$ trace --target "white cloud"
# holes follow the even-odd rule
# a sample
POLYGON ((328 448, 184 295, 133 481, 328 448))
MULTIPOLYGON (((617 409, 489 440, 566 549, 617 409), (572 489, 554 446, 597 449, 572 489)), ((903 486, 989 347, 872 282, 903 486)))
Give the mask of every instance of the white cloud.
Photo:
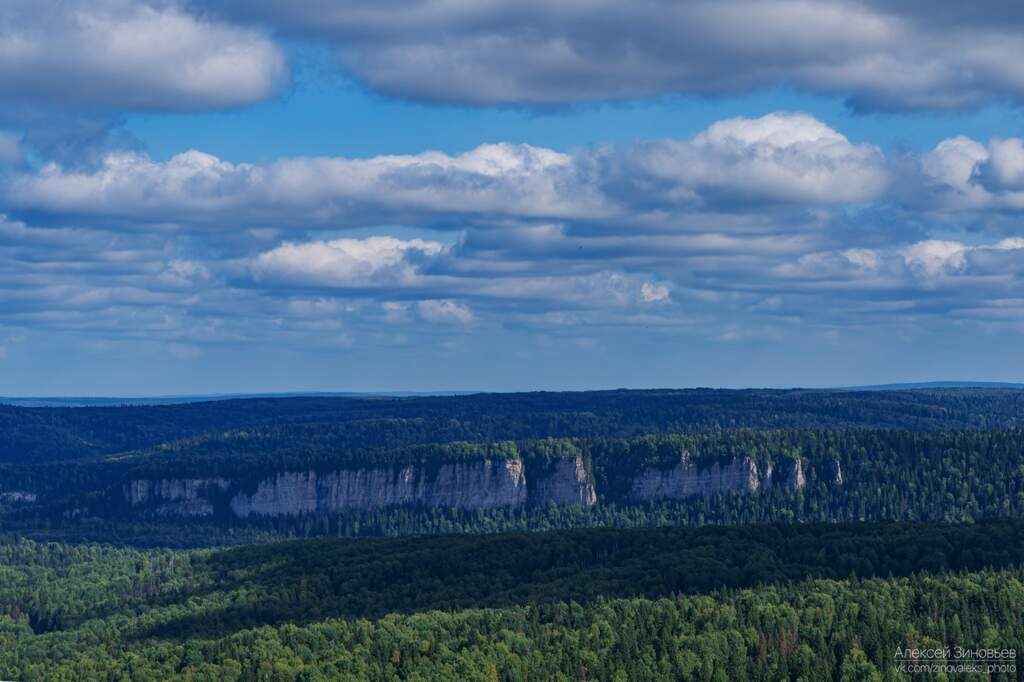
POLYGON ((110 153, 96 169, 73 170, 51 163, 36 172, 16 175, 5 192, 6 201, 21 209, 74 218, 121 222, 136 228, 141 223, 220 231, 242 228, 351 227, 389 222, 455 228, 469 221, 554 220, 617 224, 633 218, 635 231, 653 218, 664 224, 664 211, 730 210, 749 203, 825 206, 878 199, 889 180, 884 158, 875 146, 855 144, 808 115, 778 113, 759 118, 722 121, 692 139, 583 150, 570 155, 528 145, 488 144, 456 156, 438 152, 354 159, 330 157, 285 159, 265 164, 233 164, 194 149, 161 162, 133 152, 110 153))
POLYGON ((738 117, 717 122, 713 124, 704 132, 695 137, 694 141, 696 145, 753 147, 764 149, 784 149, 806 143, 817 145, 838 144, 842 150, 849 145, 847 138, 820 121, 806 114, 773 113, 754 119, 738 117))
POLYGON ((448 214, 587 216, 603 212, 593 190, 574 183, 571 158, 553 151, 524 145, 485 145, 458 156, 429 151, 417 155, 373 157, 369 159, 321 158, 286 159, 263 165, 229 163, 209 154, 191 150, 159 163, 139 153, 124 152, 107 155, 97 170, 72 170, 50 163, 35 174, 24 174, 15 179, 7 194, 8 202, 51 212, 162 224, 173 221, 186 225, 204 225, 223 230, 226 219, 236 225, 241 219, 261 226, 378 223, 385 215, 429 222, 448 214))
POLYGON ((732 204, 750 201, 773 203, 790 202, 824 205, 867 201, 879 198, 886 188, 888 177, 884 156, 876 146, 851 144, 845 137, 811 116, 804 114, 774 113, 755 119, 737 118, 719 122, 690 140, 666 140, 640 145, 624 154, 622 176, 615 179, 630 186, 652 188, 671 203, 698 202, 732 204))
POLYGON ((912 245, 902 250, 901 254, 906 264, 913 269, 918 271, 929 277, 933 277, 946 272, 956 272, 963 269, 966 263, 965 257, 968 247, 959 242, 942 240, 926 240, 912 245))
POLYGON ((847 261, 861 269, 867 271, 874 271, 878 269, 880 265, 879 257, 877 253, 871 249, 855 248, 843 251, 842 255, 847 261))
POLYGON ((989 142, 989 153, 985 170, 987 178, 993 186, 1003 189, 1024 189, 1024 141, 1020 138, 1013 138, 1005 139, 995 138, 989 142))
POLYGON ((1024 249, 1024 237, 1010 237, 1000 241, 993 246, 994 249, 999 250, 1015 250, 1024 249))
POLYGON ((794 262, 783 262, 772 269, 772 274, 787 279, 859 280, 867 276, 873 277, 881 269, 883 262, 883 255, 872 249, 857 248, 838 251, 816 252, 802 255, 794 262))
POLYGON ((473 313, 467 306, 453 300, 425 300, 417 302, 417 312, 422 319, 435 323, 460 324, 470 324, 474 319, 473 313))
POLYGON ((287 242, 272 250, 260 254, 248 264, 256 280, 267 280, 304 285, 347 287, 362 287, 380 285, 411 285, 417 281, 416 258, 439 256, 446 248, 442 243, 416 239, 404 240, 383 236, 361 239, 341 239, 298 244, 287 242))
POLYGON ((0 7, 0 95, 9 102, 20 101, 58 106, 112 107, 125 109, 192 110, 236 106, 262 100, 273 94, 288 76, 283 52, 260 32, 188 14, 174 2, 130 0, 67 0, 55 3, 40 3, 33 0, 6 0, 0 7))
POLYGON ((1019 140, 995 140, 985 145, 963 137, 946 141, 928 154, 887 160, 876 147, 853 143, 824 123, 802 113, 722 120, 692 138, 562 152, 525 145, 484 145, 461 155, 435 152, 365 158, 300 158, 250 164, 233 163, 193 150, 160 162, 137 153, 110 154, 97 166, 7 169, 0 204, 18 218, 0 218, 0 308, 6 325, 114 339, 195 346, 271 342, 328 347, 327 343, 416 343, 419 329, 434 335, 457 334, 460 326, 570 336, 622 328, 702 330, 701 334, 752 340, 784 329, 872 327, 951 318, 1010 324, 1014 301, 1024 299, 1024 245, 1010 200, 1018 182, 1019 140), (973 213, 1003 217, 986 231, 957 228, 973 213), (931 239, 930 219, 943 217, 943 239, 931 239))
POLYGON ((928 190, 903 198, 914 208, 927 211, 967 212, 1011 210, 1016 211, 1024 210, 1024 141, 1020 138, 994 138, 985 145, 963 135, 942 141, 932 150, 921 157, 920 169, 928 190))
POLYGON ((641 286, 640 297, 643 302, 651 302, 666 301, 670 299, 670 291, 667 285, 650 282, 644 282, 641 286))

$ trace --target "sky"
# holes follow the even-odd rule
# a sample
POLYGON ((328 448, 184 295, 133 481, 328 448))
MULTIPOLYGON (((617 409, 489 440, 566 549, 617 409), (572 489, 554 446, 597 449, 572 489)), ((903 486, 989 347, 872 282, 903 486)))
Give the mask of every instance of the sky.
POLYGON ((152 395, 286 391, 542 390, 638 387, 838 386, 935 380, 1024 381, 1024 118, 1024 5, 1014 2, 951 3, 852 1, 490 0, 69 0, 59 3, 7 0, 0 5, 0 395, 152 395))

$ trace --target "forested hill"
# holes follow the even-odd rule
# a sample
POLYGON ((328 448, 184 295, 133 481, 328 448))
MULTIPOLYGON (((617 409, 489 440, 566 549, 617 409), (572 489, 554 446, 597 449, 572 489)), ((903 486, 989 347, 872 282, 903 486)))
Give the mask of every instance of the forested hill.
POLYGON ((307 425, 336 429, 339 447, 392 447, 431 442, 515 440, 562 436, 585 437, 629 437, 643 434, 738 428, 882 428, 915 430, 1016 429, 1024 416, 1024 390, 998 389, 951 389, 908 391, 767 390, 690 390, 559 392, 394 398, 263 398, 168 405, 62 408, 30 408, 0 405, 0 463, 34 463, 86 458, 142 449, 199 435, 242 429, 307 425))
POLYGON ((108 460, 0 466, 0 528, 42 537, 89 538, 146 545, 190 546, 235 541, 222 535, 228 529, 306 536, 333 535, 357 537, 433 533, 479 533, 587 526, 646 527, 650 526, 869 520, 975 521, 995 517, 1024 518, 1024 434, 1018 431, 924 432, 856 429, 844 431, 767 431, 737 430, 695 434, 661 434, 628 439, 555 439, 527 442, 435 444, 404 449, 336 454, 311 442, 249 458, 245 440, 229 440, 223 449, 169 451, 160 457, 113 457, 108 460))
MULTIPOLYGON (((143 552, 92 545, 41 544, 0 535, 0 678, 24 680, 615 680, 904 680, 894 648, 983 647, 987 650, 1024 650, 1024 575, 1020 566, 1024 544, 1020 523, 1000 522, 961 526, 940 524, 824 526, 761 526, 731 529, 623 531, 613 530, 345 542, 325 541, 279 543, 225 550, 143 552)), ((996 660, 977 675, 921 678, 1019 681, 1015 659, 996 660)))

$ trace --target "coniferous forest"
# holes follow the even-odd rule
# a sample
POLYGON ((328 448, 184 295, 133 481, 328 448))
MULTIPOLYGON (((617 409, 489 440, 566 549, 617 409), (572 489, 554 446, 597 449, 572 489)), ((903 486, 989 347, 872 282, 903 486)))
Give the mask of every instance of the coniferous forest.
POLYGON ((785 680, 1022 679, 1015 653, 1024 649, 1024 438, 1018 429, 1024 391, 948 389, 880 392, 808 391, 662 391, 491 395, 426 398, 294 398, 128 407, 44 408, 0 407, 0 678, 24 680, 434 680, 785 680), (325 480, 361 481, 375 472, 387 486, 402 476, 449 496, 326 508, 320 498, 325 480), (444 489, 480 484, 484 491, 444 489))

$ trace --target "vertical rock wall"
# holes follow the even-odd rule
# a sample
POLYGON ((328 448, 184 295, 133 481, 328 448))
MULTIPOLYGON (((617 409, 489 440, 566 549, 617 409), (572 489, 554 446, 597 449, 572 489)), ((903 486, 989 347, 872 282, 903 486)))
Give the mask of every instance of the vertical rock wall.
POLYGON ((529 500, 533 505, 574 505, 591 506, 597 503, 597 494, 581 456, 570 459, 560 459, 555 461, 548 471, 537 474, 533 482, 529 500))
MULTIPOLYGON (((483 509, 529 505, 595 505, 599 496, 582 456, 545 463, 525 464, 521 459, 452 461, 432 468, 420 465, 326 471, 284 471, 259 481, 254 490, 240 490, 238 485, 222 478, 190 479, 134 480, 123 485, 123 496, 131 506, 146 507, 161 515, 196 516, 213 515, 218 494, 234 516, 278 516, 413 504, 435 507, 483 509)), ((802 461, 797 458, 759 464, 747 456, 698 463, 684 451, 675 467, 642 469, 632 480, 626 499, 637 502, 737 492, 754 493, 768 486, 783 486, 790 490, 800 490, 807 483, 802 461)), ((842 474, 837 465, 834 480, 841 484, 842 474)))
POLYGON ((628 497, 635 501, 647 501, 659 499, 678 499, 735 492, 755 493, 766 486, 783 485, 792 490, 800 490, 805 486, 806 480, 801 459, 787 460, 780 466, 770 461, 762 463, 761 468, 751 457, 736 457, 697 463, 688 452, 682 452, 678 464, 668 469, 653 468, 643 469, 633 480, 628 497))

